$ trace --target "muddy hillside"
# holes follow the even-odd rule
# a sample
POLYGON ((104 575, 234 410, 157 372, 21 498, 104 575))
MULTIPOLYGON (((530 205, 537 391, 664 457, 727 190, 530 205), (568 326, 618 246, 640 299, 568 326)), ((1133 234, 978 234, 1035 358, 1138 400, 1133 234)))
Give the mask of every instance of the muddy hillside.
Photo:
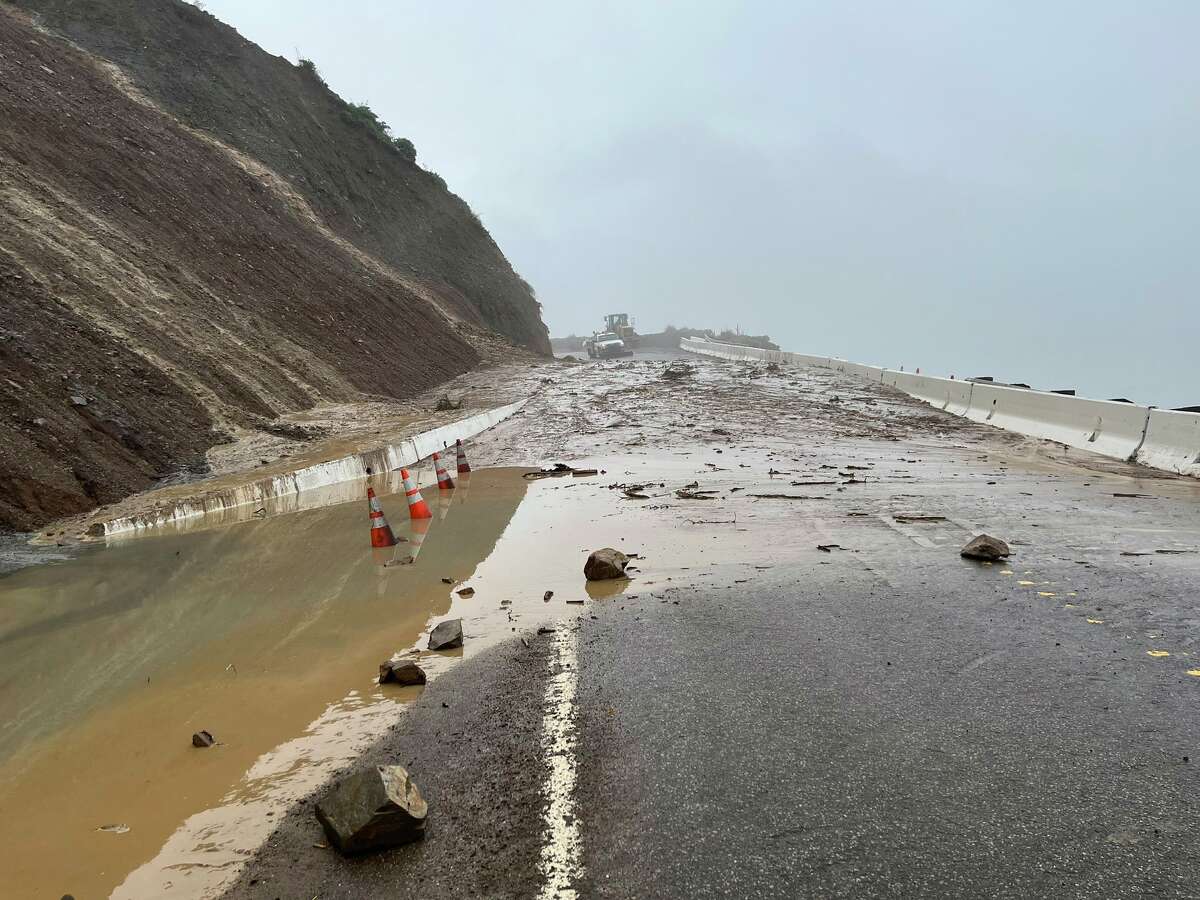
POLYGON ((33 2, 0 6, 0 358, 0 528, 30 529, 205 466, 204 451, 245 429, 269 428, 279 414, 370 395, 403 398, 474 367, 481 347, 495 348, 497 333, 540 354, 550 349, 538 305, 466 204, 400 151, 343 113, 347 107, 310 71, 269 56, 205 13, 179 1, 33 2))

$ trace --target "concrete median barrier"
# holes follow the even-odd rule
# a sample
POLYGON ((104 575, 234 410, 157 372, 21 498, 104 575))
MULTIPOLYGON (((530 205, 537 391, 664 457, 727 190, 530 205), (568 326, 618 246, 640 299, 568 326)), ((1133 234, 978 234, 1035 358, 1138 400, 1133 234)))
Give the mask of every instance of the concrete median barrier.
POLYGON ((1200 414, 1167 410, 1151 409, 1149 415, 1145 440, 1137 453, 1137 461, 1145 465, 1190 476, 1200 476, 1200 414))
POLYGON ((975 421, 1087 450, 1121 460, 1132 460, 1145 439, 1150 408, 1138 405, 1096 400, 1025 389, 975 383, 967 416, 975 421))

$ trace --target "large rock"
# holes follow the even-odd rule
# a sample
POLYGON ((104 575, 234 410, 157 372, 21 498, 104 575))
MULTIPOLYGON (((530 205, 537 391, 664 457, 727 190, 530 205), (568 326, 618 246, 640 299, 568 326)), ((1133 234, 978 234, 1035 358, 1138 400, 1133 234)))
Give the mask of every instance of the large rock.
POLYGON ((972 539, 960 552, 962 557, 970 559, 989 561, 994 561, 1008 557, 1011 553, 1009 546, 1003 541, 985 534, 981 534, 972 539))
POLYGON ((455 619, 442 621, 430 632, 428 643, 428 650, 440 650, 457 648, 463 646, 462 619, 455 619))
POLYGON ((602 580, 626 577, 625 569, 631 558, 619 551, 612 548, 605 548, 591 553, 584 567, 584 573, 587 580, 602 580))
POLYGON ((353 855, 376 851, 418 840, 424 836, 428 808, 417 787, 403 766, 376 766, 345 779, 335 786, 316 806, 316 815, 332 845, 342 854, 353 855))
POLYGON ((427 681, 426 673, 416 662, 410 659, 396 660, 389 659, 379 666, 379 684, 394 683, 404 686, 417 685, 424 685, 427 681))

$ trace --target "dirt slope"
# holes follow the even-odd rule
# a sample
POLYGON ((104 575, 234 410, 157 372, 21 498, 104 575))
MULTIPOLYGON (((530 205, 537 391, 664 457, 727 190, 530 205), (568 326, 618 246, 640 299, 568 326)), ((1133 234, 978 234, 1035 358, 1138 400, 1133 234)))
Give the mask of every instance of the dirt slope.
MULTIPOLYGON (((203 467, 203 452, 232 429, 320 402, 359 399, 365 393, 405 397, 471 368, 479 357, 444 315, 418 293, 423 287, 395 276, 303 215, 264 175, 152 107, 131 98, 99 63, 0 4, 0 387, 0 527, 27 529, 129 494, 183 467, 203 467)), ((134 8, 157 8, 186 21, 183 4, 72 3, 84 13, 131 15, 134 8)), ((149 51, 163 66, 192 38, 181 34, 149 51)), ((187 71, 186 60, 175 56, 175 69, 187 71)))
POLYGON ((540 354, 550 354, 549 338, 531 289, 515 272, 466 203, 448 191, 442 179, 405 157, 396 147, 350 117, 346 103, 326 87, 317 72, 270 55, 209 14, 179 0, 15 0, 46 27, 62 33, 93 54, 117 64, 149 98, 183 122, 215 136, 280 174, 336 234, 391 266, 460 315, 485 325, 540 354))

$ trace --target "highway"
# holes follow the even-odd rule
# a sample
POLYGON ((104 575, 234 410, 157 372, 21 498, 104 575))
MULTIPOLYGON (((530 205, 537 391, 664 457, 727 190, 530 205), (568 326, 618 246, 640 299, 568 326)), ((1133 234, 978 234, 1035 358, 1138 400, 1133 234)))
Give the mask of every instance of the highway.
POLYGON ((605 467, 603 482, 543 483, 522 502, 547 510, 538 542, 507 558, 536 594, 550 567, 580 566, 587 549, 610 545, 643 552, 631 579, 578 607, 519 603, 510 637, 440 676, 357 765, 405 762, 431 802, 430 833, 423 843, 349 863, 325 848, 309 804, 293 810, 228 891, 234 897, 832 897, 1193 897, 1200 894, 1196 765, 1200 702, 1196 591, 1200 559, 1200 483, 1002 432, 941 413, 892 389, 817 369, 784 369, 690 357, 691 375, 663 378, 671 353, 539 372, 538 393, 524 412, 477 442, 484 461, 563 461, 605 467), (980 531, 1005 539, 1015 552, 1006 564, 961 560, 959 548, 980 531), (626 500, 618 484, 644 484, 648 501, 626 500), (693 482, 713 500, 684 499, 674 492, 693 482))

